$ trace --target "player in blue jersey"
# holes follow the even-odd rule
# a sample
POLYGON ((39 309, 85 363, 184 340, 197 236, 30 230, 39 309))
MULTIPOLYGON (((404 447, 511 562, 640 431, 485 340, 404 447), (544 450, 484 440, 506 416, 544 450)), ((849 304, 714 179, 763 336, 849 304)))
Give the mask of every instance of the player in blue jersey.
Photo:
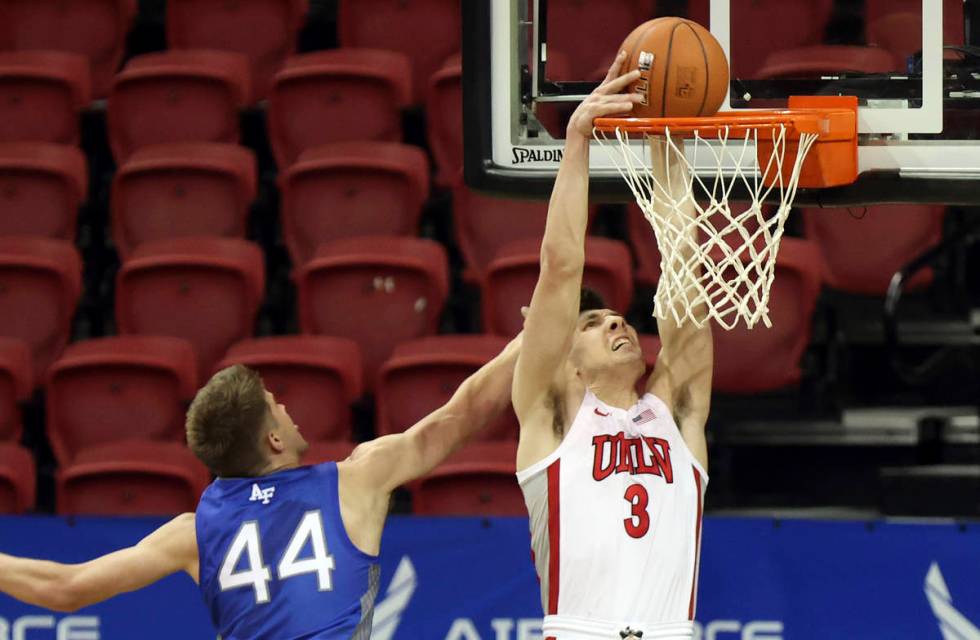
POLYGON ((507 406, 520 337, 460 386, 449 402, 406 431, 361 444, 347 460, 302 467, 299 459, 308 446, 286 411, 264 387, 258 374, 240 365, 218 372, 198 393, 187 414, 188 445, 218 478, 205 490, 196 512, 178 516, 133 546, 76 566, 0 555, 0 591, 30 604, 60 611, 72 611, 148 585, 176 572, 187 572, 199 585, 217 630, 225 640, 292 639, 368 639, 378 582, 380 540, 392 490, 425 474, 507 406))

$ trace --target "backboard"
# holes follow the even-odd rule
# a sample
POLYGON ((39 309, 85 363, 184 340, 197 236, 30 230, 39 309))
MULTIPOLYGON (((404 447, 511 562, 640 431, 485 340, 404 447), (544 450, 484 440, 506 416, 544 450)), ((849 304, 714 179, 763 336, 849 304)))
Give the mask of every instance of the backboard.
MULTIPOLYGON (((682 15, 709 27, 727 53, 732 73, 724 109, 781 108, 791 95, 853 95, 859 98, 859 180, 850 186, 798 192, 798 204, 844 205, 895 202, 928 202, 969 205, 980 204, 980 53, 967 45, 980 43, 980 0, 603 0, 465 0, 463 65, 465 180, 479 190, 526 197, 548 195, 562 154, 565 120, 575 105, 594 88, 627 32, 645 20, 664 15, 682 15)), ((606 151, 594 144, 591 156, 592 195, 598 200, 625 200, 630 196, 606 151)), ((695 166, 707 176, 718 167, 695 166)))

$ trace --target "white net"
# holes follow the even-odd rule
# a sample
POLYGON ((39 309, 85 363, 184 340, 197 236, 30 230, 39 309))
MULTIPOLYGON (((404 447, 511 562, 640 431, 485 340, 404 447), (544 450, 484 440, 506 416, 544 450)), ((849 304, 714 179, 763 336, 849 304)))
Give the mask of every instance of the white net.
POLYGON ((760 321, 770 327, 768 303, 780 240, 795 195, 804 158, 818 137, 813 134, 799 134, 798 149, 787 158, 787 146, 795 147, 797 140, 787 140, 787 126, 777 125, 771 129, 772 152, 767 163, 754 161, 760 135, 768 137, 768 130, 751 129, 730 139, 728 127, 719 129, 716 137, 705 139, 696 131, 686 140, 693 145, 691 161, 685 153, 685 139, 672 137, 669 128, 663 136, 652 137, 616 129, 614 136, 596 130, 595 137, 606 148, 653 229, 661 256, 661 274, 655 298, 654 316, 660 319, 671 317, 679 325, 689 320, 699 326, 712 319, 729 331, 742 320, 749 329, 760 321), (738 183, 751 195, 747 208, 733 210, 729 198, 738 183), (700 154, 710 154, 704 164, 718 166, 713 175, 701 177, 694 170, 700 154), (783 169, 784 158, 793 164, 783 169))

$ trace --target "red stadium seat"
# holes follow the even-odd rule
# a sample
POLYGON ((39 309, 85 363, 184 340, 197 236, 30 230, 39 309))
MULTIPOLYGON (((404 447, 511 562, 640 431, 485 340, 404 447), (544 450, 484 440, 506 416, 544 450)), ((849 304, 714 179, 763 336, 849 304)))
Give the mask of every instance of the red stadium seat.
POLYGON ((257 187, 255 155, 248 149, 235 145, 212 143, 172 143, 145 147, 138 150, 119 168, 114 179, 111 199, 113 238, 121 258, 125 259, 135 247, 144 242, 186 236, 244 237, 251 202, 256 198, 257 187))
POLYGON ((714 359, 713 386, 716 391, 738 394, 748 394, 773 390, 798 383, 800 378, 800 360, 810 340, 813 314, 821 283, 821 260, 818 248, 813 242, 783 236, 777 256, 774 279, 768 306, 772 323, 771 329, 760 325, 748 331, 741 323, 730 332, 714 326, 714 359))
POLYGON ((259 372, 267 390, 274 394, 277 402, 283 404, 307 441, 348 441, 351 436, 352 417, 351 406, 362 394, 362 371, 360 351, 356 343, 350 339, 321 336, 286 336, 242 341, 233 346, 216 368, 221 369, 234 364, 243 364, 259 372))
POLYGON ((568 56, 572 77, 558 78, 568 80, 584 80, 590 78, 594 71, 605 63, 606 69, 623 40, 636 26, 653 17, 653 2, 649 0, 607 0, 601 3, 578 0, 550 0, 547 5, 547 34, 548 50, 557 49, 568 56))
MULTIPOLYGON (((460 179, 456 182, 453 192, 453 212, 456 241, 463 255, 466 266, 465 279, 482 283, 490 263, 501 248, 515 241, 533 240, 539 243, 543 235, 548 206, 547 201, 492 197, 470 190, 460 179)), ((596 211, 594 207, 589 209, 590 223, 596 211)))
POLYGON ((516 478, 516 442, 485 442, 467 445, 428 475, 412 484, 413 512, 418 515, 490 516, 527 516, 526 506, 516 478))
POLYGON ((75 239, 77 210, 85 200, 88 186, 86 158, 77 147, 44 143, 0 143, 0 235, 20 235, 41 236, 70 241, 75 239))
POLYGON ((366 387, 372 388, 376 372, 398 343, 435 333, 449 290, 449 278, 446 252, 442 246, 430 240, 389 237, 363 237, 336 241, 321 246, 312 260, 301 267, 296 276, 299 293, 299 320, 302 333, 351 337, 359 343, 364 357, 366 387))
POLYGON ((301 265, 311 258, 320 244, 338 239, 366 235, 413 236, 417 233, 421 211, 429 192, 428 159, 420 148, 397 143, 375 142, 348 142, 322 146, 305 151, 296 163, 280 174, 282 197, 281 216, 284 238, 294 265, 301 265))
MULTIPOLYGON (((868 43, 888 50, 895 58, 897 69, 906 70, 908 58, 922 49, 922 3, 917 0, 867 0, 865 24, 868 43)), ((963 0, 943 0, 943 37, 944 45, 963 45, 965 36, 964 5, 963 0)))
POLYGON ((406 55, 410 60, 410 76, 406 76, 412 90, 411 103, 419 104, 424 101, 429 79, 444 64, 445 60, 461 50, 461 22, 460 3, 456 0, 413 0, 409 3, 402 0, 341 0, 338 9, 338 33, 341 46, 390 50, 406 55))
POLYGON ((247 2, 229 2, 225 0, 168 0, 167 5, 167 39, 171 49, 201 49, 230 51, 248 55, 251 68, 251 102, 265 98, 269 92, 273 75, 281 68, 286 57, 295 51, 298 32, 302 26, 308 9, 308 0, 251 0, 247 2))
MULTIPOLYGON (((509 336, 515 335, 523 328, 523 320, 519 312, 520 308, 530 303, 539 272, 540 240, 525 240, 511 243, 500 250, 489 267, 485 285, 482 290, 483 328, 490 333, 509 336)), ((629 249, 622 243, 609 238, 586 238, 585 251, 585 269, 583 279, 584 286, 592 288, 600 294, 610 308, 626 314, 631 302, 633 290, 629 249)))
POLYGON ((754 0, 750 2, 732 3, 730 22, 733 36, 729 61, 733 78, 754 78, 768 56, 773 52, 820 44, 824 41, 824 32, 832 14, 834 0, 754 0))
POLYGON ((0 338, 0 442, 19 442, 22 434, 22 421, 18 402, 29 400, 34 386, 31 368, 30 348, 23 341, 12 338, 0 338))
POLYGON ((81 55, 49 51, 20 51, 16 52, 0 52, 0 142, 50 142, 76 146, 80 141, 79 125, 79 111, 91 101, 91 94, 88 63, 81 55))
POLYGON ((442 186, 450 186, 463 169, 463 111, 461 78, 462 74, 461 57, 453 56, 430 78, 426 103, 427 130, 429 146, 432 151, 437 169, 436 182, 442 186))
POLYGON ((303 151, 326 144, 349 141, 378 141, 401 142, 401 109, 408 104, 410 96, 408 61, 404 55, 383 50, 340 49, 305 54, 289 58, 284 68, 275 75, 269 103, 268 122, 270 143, 278 166, 283 169, 296 161, 303 151))
POLYGON ((759 78, 810 77, 847 72, 870 73, 884 73, 899 70, 891 53, 884 49, 875 47, 832 45, 817 45, 786 50, 776 51, 767 56, 762 66, 754 75, 759 78))
MULTIPOLYGON (((505 338, 487 335, 456 335, 423 338, 399 345, 381 368, 376 394, 377 406, 377 435, 403 432, 448 401, 463 381, 503 350, 507 343, 505 338)), ((506 413, 476 435, 475 440, 516 440, 518 433, 517 419, 509 407, 506 413)))
MULTIPOLYGON (((892 276, 906 264, 941 240, 945 207, 938 205, 881 205, 858 209, 804 209, 805 236, 818 246, 823 256, 825 282, 829 287, 850 293, 881 296, 885 294, 892 276)), ((907 289, 923 288, 932 281, 932 270, 923 270, 906 285, 907 289)))
POLYGON ((302 458, 301 463, 305 465, 313 465, 325 462, 338 462, 347 459, 351 454, 357 445, 350 442, 311 442, 309 448, 304 454, 302 458))
POLYGON ((635 268, 634 275, 637 282, 647 287, 655 287, 659 281, 661 273, 661 256, 653 230, 639 207, 636 203, 631 202, 627 206, 627 220, 628 238, 635 260, 635 268))
POLYGON ((106 97, 125 53, 126 38, 137 9, 137 0, 5 0, 0 6, 0 24, 7 26, 6 37, 0 36, 0 48, 19 50, 41 50, 62 51, 81 55, 86 58, 91 71, 93 97, 100 98, 106 97))
POLYGON ((108 100, 108 125, 110 146, 117 163, 122 163, 137 149, 149 145, 174 142, 219 142, 235 144, 239 139, 239 109, 245 105, 249 94, 248 62, 243 54, 211 51, 170 51, 143 55, 130 60, 117 77, 108 100))
POLYGON ((142 244, 123 264, 117 277, 116 296, 116 319, 120 334, 165 335, 185 338, 194 344, 198 359, 198 373, 203 380, 232 344, 252 335, 255 318, 264 293, 264 267, 261 249, 248 241, 225 238, 180 238, 142 244))
POLYGON ((57 513, 64 515, 170 515, 194 510, 211 477, 208 471, 183 444, 148 442, 138 440, 105 445, 84 450, 70 464, 59 469, 56 479, 57 487, 57 513))
POLYGON ((0 335, 22 339, 28 344, 32 352, 32 369, 38 381, 42 380, 49 366, 62 352, 69 340, 75 308, 80 296, 82 263, 78 253, 72 245, 63 241, 44 238, 7 236, 0 238, 0 308, 7 312, 0 314, 0 335))
POLYGON ((16 444, 0 443, 0 514, 20 514, 32 508, 35 502, 36 482, 36 471, 34 459, 30 452, 16 444))
POLYGON ((52 365, 48 377, 46 400, 47 433, 56 458, 61 465, 69 464, 85 449, 134 439, 162 442, 183 442, 186 404, 197 390, 196 355, 190 342, 178 338, 154 336, 123 336, 83 341, 70 345, 59 360, 52 365))

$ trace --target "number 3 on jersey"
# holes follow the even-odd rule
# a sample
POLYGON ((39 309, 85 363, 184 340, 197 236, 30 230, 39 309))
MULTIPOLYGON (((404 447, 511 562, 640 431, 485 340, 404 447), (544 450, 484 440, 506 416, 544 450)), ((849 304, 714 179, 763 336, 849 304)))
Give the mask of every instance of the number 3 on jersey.
MULTIPOLYGON (((278 566, 278 576, 280 580, 309 573, 316 573, 320 592, 332 590, 331 572, 335 567, 334 558, 328 552, 320 511, 308 511, 295 530, 278 566), (297 559, 305 545, 309 541, 313 556, 305 559, 297 559)), ((256 604, 262 604, 270 602, 269 584, 271 577, 270 569, 263 562, 258 524, 255 520, 244 524, 233 540, 219 572, 219 583, 222 591, 244 587, 252 587, 255 592, 256 604), (235 570, 244 554, 247 560, 247 568, 237 572, 235 570)))
POLYGON ((628 487, 623 498, 631 503, 631 517, 624 519, 624 524, 627 534, 634 538, 642 538, 648 532, 650 524, 650 517, 647 509, 649 502, 648 492, 642 484, 633 484, 628 487))

